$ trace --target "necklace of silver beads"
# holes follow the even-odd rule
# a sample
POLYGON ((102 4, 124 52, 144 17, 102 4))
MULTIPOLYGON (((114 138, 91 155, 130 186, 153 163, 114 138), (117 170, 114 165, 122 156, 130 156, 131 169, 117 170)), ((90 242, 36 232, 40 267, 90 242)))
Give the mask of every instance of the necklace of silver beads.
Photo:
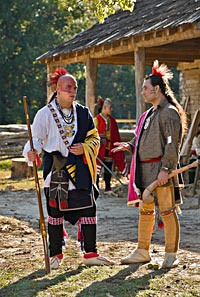
POLYGON ((74 116, 73 109, 72 107, 68 115, 64 114, 64 113, 61 108, 57 100, 57 99, 55 100, 57 108, 62 117, 66 124, 72 124, 73 120, 74 122, 74 116))

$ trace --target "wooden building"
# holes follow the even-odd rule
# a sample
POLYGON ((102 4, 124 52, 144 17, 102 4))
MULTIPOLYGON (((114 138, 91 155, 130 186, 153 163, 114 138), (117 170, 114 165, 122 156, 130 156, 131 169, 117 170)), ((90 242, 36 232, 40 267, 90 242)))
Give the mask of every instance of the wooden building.
POLYGON ((199 91, 200 87, 200 0, 137 0, 134 11, 132 13, 128 11, 119 11, 109 17, 101 24, 97 23, 88 29, 78 34, 71 39, 38 57, 41 63, 47 63, 48 80, 56 67, 72 63, 82 63, 86 65, 86 104, 93 113, 96 96, 97 64, 135 65, 136 105, 137 118, 145 108, 141 94, 141 88, 145 72, 145 65, 151 65, 156 58, 161 63, 165 63, 169 66, 174 66, 181 71, 181 94, 184 103, 189 97, 188 107, 188 111, 192 116, 200 104, 200 95, 199 91))

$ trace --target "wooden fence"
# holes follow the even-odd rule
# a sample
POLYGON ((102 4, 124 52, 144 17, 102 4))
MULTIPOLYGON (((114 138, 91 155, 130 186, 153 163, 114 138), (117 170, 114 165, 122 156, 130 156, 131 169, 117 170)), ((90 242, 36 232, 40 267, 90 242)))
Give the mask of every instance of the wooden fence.
POLYGON ((14 125, 0 125, 0 160, 11 159, 17 157, 21 157, 22 155, 23 148, 28 139, 28 134, 26 125, 18 125, 12 124, 14 125))
MULTIPOLYGON (((28 139, 28 135, 27 126, 25 125, 21 125, 13 124, 11 125, 0 125, 0 160, 12 159, 13 158, 22 157, 22 153, 24 146, 28 139)), ((133 135, 133 130, 131 130, 127 129, 128 127, 125 129, 119 129, 120 134, 121 138, 121 141, 129 141, 132 139, 133 135)), ((117 120, 117 122, 122 123, 133 124, 134 120, 129 121, 123 120, 117 120)))

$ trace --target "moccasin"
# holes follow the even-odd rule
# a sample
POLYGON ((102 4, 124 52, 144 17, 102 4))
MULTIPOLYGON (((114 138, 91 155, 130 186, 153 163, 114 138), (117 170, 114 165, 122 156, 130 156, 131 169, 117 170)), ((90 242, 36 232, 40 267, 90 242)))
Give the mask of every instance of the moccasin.
POLYGON ((135 249, 133 253, 124 258, 121 259, 121 263, 124 264, 143 263, 145 263, 151 261, 151 258, 149 254, 148 250, 142 249, 135 249))
POLYGON ((58 269, 58 268, 62 263, 63 258, 63 254, 59 254, 59 255, 54 256, 50 258, 50 269, 54 270, 57 269, 58 269))
POLYGON ((179 262, 179 258, 178 260, 177 255, 176 253, 166 253, 165 256, 164 260, 162 264, 161 268, 172 268, 178 266, 179 262))
POLYGON ((96 253, 88 253, 83 256, 83 264, 91 266, 89 265, 105 265, 109 266, 110 265, 114 265, 115 263, 115 262, 107 258, 96 253))

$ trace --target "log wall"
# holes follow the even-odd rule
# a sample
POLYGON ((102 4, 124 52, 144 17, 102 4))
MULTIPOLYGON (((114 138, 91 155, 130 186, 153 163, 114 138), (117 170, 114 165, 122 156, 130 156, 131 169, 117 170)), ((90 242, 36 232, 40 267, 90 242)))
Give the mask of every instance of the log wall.
POLYGON ((187 113, 190 121, 189 125, 190 124, 192 119, 193 119, 195 113, 200 107, 200 94, 199 90, 200 86, 200 60, 195 60, 195 62, 193 63, 180 63, 177 70, 181 70, 180 79, 180 91, 181 101, 184 102, 189 98, 188 103, 187 113))
POLYGON ((9 159, 11 159, 15 157, 21 157, 22 155, 23 148, 28 139, 28 134, 27 130, 26 125, 16 125, 12 124, 14 125, 0 125, 0 160, 9 159))
MULTIPOLYGON (((18 125, 12 124, 14 125, 0 125, 0 160, 11 159, 15 158, 22 157, 22 152, 25 144, 28 140, 28 134, 26 125, 18 125)), ((133 137, 134 130, 132 126, 135 126, 135 120, 126 119, 122 120, 121 119, 116 121, 119 123, 123 123, 124 124, 131 125, 131 129, 119 129, 120 134, 121 138, 121 141, 130 141, 133 137)))

